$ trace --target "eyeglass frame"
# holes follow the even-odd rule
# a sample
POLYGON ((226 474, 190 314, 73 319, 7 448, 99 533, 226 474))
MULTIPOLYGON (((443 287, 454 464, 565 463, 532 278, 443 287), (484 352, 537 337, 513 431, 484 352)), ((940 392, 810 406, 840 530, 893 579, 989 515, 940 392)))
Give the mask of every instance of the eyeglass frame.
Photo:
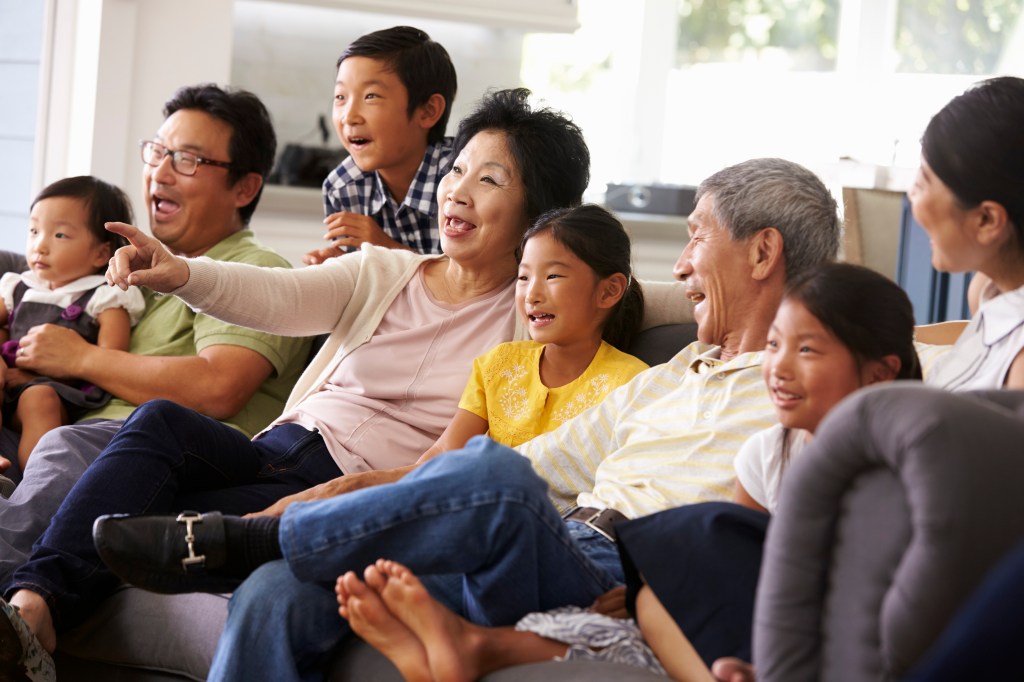
POLYGON ((139 140, 140 157, 145 165, 152 167, 158 167, 165 157, 170 157, 172 169, 177 173, 190 178, 195 175, 200 165, 207 165, 224 168, 230 170, 235 170, 235 166, 230 162, 219 161, 206 158, 187 150, 173 150, 161 143, 154 140, 139 140), (192 173, 181 172, 177 165, 182 156, 179 155, 188 155, 195 158, 196 165, 192 173), (147 146, 160 147, 165 151, 158 162, 152 163, 146 160, 146 154, 145 150, 147 146))

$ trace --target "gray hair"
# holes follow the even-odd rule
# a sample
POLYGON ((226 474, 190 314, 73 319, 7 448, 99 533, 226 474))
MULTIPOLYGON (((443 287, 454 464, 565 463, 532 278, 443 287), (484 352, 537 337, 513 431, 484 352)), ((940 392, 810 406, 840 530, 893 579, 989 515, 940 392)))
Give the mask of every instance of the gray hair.
POLYGON ((723 169, 710 176, 699 185, 696 195, 698 201, 705 193, 714 197, 714 218, 728 229, 733 239, 743 240, 768 227, 776 228, 782 235, 787 280, 814 266, 834 259, 838 254, 842 232, 837 203, 823 183, 815 174, 798 164, 780 158, 760 158, 746 161, 723 169))

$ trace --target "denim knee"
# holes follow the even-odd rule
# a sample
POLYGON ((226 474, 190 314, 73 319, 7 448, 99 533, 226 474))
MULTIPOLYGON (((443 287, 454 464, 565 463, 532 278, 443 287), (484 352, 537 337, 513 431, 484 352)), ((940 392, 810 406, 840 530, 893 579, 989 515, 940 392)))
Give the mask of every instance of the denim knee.
POLYGON ((482 490, 498 484, 503 491, 520 491, 547 495, 547 485, 541 477, 537 475, 528 459, 509 447, 499 444, 484 436, 475 436, 469 440, 463 450, 450 453, 437 460, 444 458, 446 467, 454 467, 468 488, 482 490))
POLYGON ((192 410, 167 399, 154 399, 146 402, 137 407, 124 424, 124 428, 147 428, 143 425, 150 425, 154 422, 167 425, 172 425, 187 413, 192 414, 192 410))

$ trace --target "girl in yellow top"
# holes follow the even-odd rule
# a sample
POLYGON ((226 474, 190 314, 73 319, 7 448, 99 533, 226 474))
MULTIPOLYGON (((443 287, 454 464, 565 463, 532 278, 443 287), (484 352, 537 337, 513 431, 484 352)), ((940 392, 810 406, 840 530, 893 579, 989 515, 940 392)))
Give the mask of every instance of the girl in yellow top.
POLYGON ((495 441, 512 447, 551 430, 602 400, 611 391, 648 367, 642 361, 617 349, 625 347, 638 328, 643 315, 642 291, 631 275, 629 238, 618 219, 595 204, 551 211, 541 216, 524 236, 516 292, 516 307, 533 340, 504 343, 474 360, 473 371, 453 420, 435 444, 421 457, 421 461, 445 451, 460 448, 474 435, 488 434, 495 441))

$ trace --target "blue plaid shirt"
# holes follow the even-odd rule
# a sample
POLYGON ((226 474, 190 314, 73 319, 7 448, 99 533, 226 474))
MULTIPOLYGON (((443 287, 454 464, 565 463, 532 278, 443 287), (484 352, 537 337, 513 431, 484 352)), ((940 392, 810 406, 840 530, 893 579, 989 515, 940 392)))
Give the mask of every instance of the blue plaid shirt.
POLYGON ((442 169, 448 162, 452 149, 452 138, 446 138, 439 143, 429 145, 406 196, 400 204, 393 200, 378 172, 365 173, 357 167, 352 157, 345 158, 341 164, 329 174, 323 185, 325 216, 343 211, 372 216, 385 233, 394 240, 424 254, 441 252, 436 193, 442 169))

